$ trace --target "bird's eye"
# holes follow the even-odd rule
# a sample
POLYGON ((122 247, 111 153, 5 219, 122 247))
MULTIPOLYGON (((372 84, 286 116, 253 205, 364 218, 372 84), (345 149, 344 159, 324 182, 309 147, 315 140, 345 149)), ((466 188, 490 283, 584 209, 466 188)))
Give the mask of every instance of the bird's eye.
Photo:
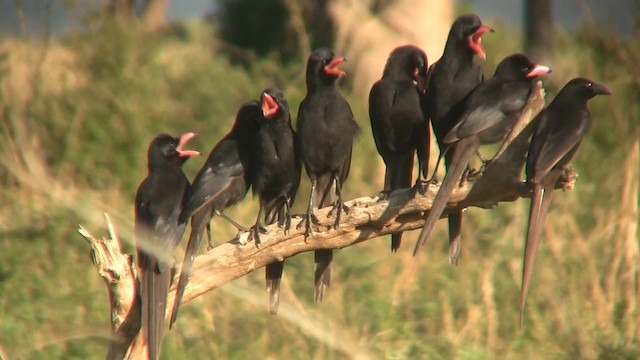
POLYGON ((173 143, 171 143, 169 144, 171 148, 174 148, 175 146, 175 144, 173 143))
POLYGON ((589 83, 585 86, 587 86, 587 88, 592 88, 593 84, 591 83, 589 83))
POLYGON ((525 67, 522 68, 522 70, 523 72, 528 73, 530 70, 530 68, 525 66, 525 67))

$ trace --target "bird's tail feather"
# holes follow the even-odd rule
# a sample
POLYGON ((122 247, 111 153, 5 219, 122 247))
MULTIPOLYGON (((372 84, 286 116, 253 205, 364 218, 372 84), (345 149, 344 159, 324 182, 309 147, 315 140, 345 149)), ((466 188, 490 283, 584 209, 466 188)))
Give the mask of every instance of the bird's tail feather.
MULTIPOLYGON (((387 170, 388 176, 385 177, 385 190, 390 191, 405 188, 410 188, 412 185, 412 178, 414 162, 414 154, 411 153, 404 156, 396 158, 395 161, 387 163, 387 170)), ((403 232, 401 231, 391 235, 392 240, 391 245, 391 251, 395 252, 400 248, 403 232)))
POLYGON ((266 281, 266 288, 269 293, 270 305, 270 313, 274 315, 277 314, 278 309, 279 305, 279 300, 280 284, 283 272, 284 265, 284 261, 278 261, 268 264, 266 267, 265 275, 266 281))
POLYGON ((452 191, 460 178, 464 173, 470 159, 477 147, 472 144, 466 143, 461 144, 457 143, 455 148, 451 149, 455 153, 451 156, 453 160, 448 168, 440 188, 432 204, 432 206, 427 216, 414 251, 414 257, 424 244, 429 237, 434 227, 436 222, 442 214, 450 197, 452 191))
POLYGON ((449 236, 449 258, 451 266, 457 266, 459 262, 462 241, 461 236, 463 213, 462 209, 448 214, 449 236))
MULTIPOLYGON (((315 267, 314 280, 314 298, 316 303, 322 303, 327 289, 330 287, 331 279, 331 264, 333 257, 333 250, 329 249, 325 249, 315 251, 314 256, 315 267)), ((330 174, 317 178, 316 192, 314 200, 318 208, 321 208, 334 205, 336 200, 336 190, 334 177, 330 174)))
MULTIPOLYGON (((269 293, 270 311, 271 314, 276 315, 279 307, 279 303, 280 285, 284 267, 284 261, 275 261, 265 266, 265 279, 267 292, 269 293)), ((284 220, 287 215, 286 210, 287 206, 283 203, 280 203, 282 199, 277 199, 277 200, 268 206, 267 206, 265 218, 265 224, 268 225, 284 220)))
POLYGON ((523 266, 522 284, 520 300, 520 326, 522 325, 525 303, 529 285, 533 271, 534 262, 542 231, 553 192, 553 187, 547 190, 545 186, 536 185, 533 191, 525 247, 523 266))
POLYGON ((175 299, 169 325, 170 329, 176 321, 184 291, 188 282, 191 268, 195 257, 199 249, 203 233, 208 221, 211 219, 211 215, 210 211, 200 211, 193 215, 191 225, 191 231, 188 242, 177 287, 175 299))
POLYGON ((143 296, 143 301, 146 300, 143 304, 143 320, 144 328, 148 349, 149 359, 154 360, 159 358, 162 342, 164 327, 164 323, 166 308, 167 296, 171 279, 171 271, 167 270, 160 272, 155 269, 148 269, 143 273, 141 284, 143 296))

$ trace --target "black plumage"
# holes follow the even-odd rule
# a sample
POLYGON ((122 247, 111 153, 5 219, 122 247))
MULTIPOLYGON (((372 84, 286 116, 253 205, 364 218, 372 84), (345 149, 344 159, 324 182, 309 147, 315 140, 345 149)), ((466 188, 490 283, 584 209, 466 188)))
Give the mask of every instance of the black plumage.
POLYGON ((436 222, 440 217, 445 208, 453 188, 465 171, 471 158, 481 145, 499 142, 505 137, 514 125, 525 106, 534 84, 535 78, 551 71, 548 67, 533 64, 525 55, 517 54, 508 57, 500 62, 493 77, 480 85, 465 99, 464 110, 459 120, 442 140, 445 145, 450 146, 451 160, 445 176, 437 195, 427 216, 414 251, 414 256, 428 238, 436 222))
MULTIPOLYGON (((473 60, 476 54, 484 60, 486 56, 481 41, 481 36, 492 29, 482 23, 481 19, 476 14, 467 14, 459 17, 452 24, 442 57, 430 67, 427 90, 422 103, 426 116, 430 119, 440 150, 440 158, 444 153, 445 164, 447 168, 451 162, 451 153, 446 153, 447 144, 442 140, 458 121, 464 109, 464 99, 485 79, 481 66, 473 60)), ((462 210, 452 212, 448 215, 449 227, 449 249, 450 263, 454 266, 458 264, 461 246, 462 210)))
POLYGON ((548 107, 536 117, 537 127, 531 141, 526 164, 527 183, 533 189, 525 248, 520 306, 520 322, 522 323, 525 302, 534 265, 534 261, 540 238, 556 183, 560 179, 579 147, 590 126, 591 119, 587 104, 588 100, 599 94, 610 95, 609 89, 586 78, 576 78, 568 82, 548 107))
MULTIPOLYGON (((349 174, 353 141, 359 130, 349 105, 336 86, 336 80, 345 74, 337 67, 343 62, 344 58, 336 56, 331 49, 321 48, 314 51, 308 59, 306 70, 307 94, 299 106, 297 125, 299 136, 301 158, 311 182, 311 192, 305 219, 298 226, 304 225, 307 237, 312 233, 312 222, 319 223, 314 213, 316 207, 333 206, 336 213, 335 227, 338 227, 342 212, 349 210, 343 205, 342 188, 349 174)), ((323 301, 325 291, 330 285, 333 250, 316 250, 315 255, 315 301, 319 303, 323 301)))
POLYGON ((170 327, 175 322, 193 262, 199 248, 203 233, 206 227, 209 235, 209 247, 212 247, 209 224, 214 215, 218 214, 224 217, 241 230, 241 226, 224 216, 223 211, 244 199, 250 185, 250 163, 251 143, 257 131, 260 120, 262 116, 260 104, 255 100, 246 103, 238 110, 233 127, 212 149, 207 160, 194 179, 188 193, 184 208, 180 217, 182 222, 186 222, 191 216, 191 232, 185 254, 170 322, 170 327))
MULTIPOLYGON (((291 222, 291 210, 300 181, 301 165, 298 156, 296 135, 292 127, 288 103, 282 91, 276 88, 270 88, 263 91, 261 96, 262 116, 260 120, 259 129, 252 142, 251 173, 251 183, 254 193, 259 197, 260 207, 255 225, 251 229, 250 235, 256 243, 260 244, 260 234, 266 232, 261 222, 261 218, 263 211, 266 224, 277 223, 284 228, 285 234, 289 230, 291 222)), ((276 261, 266 266, 266 285, 270 298, 270 312, 276 315, 279 304, 279 293, 284 261, 276 261)))
MULTIPOLYGON (((420 103, 420 98, 425 89, 428 63, 427 56, 422 49, 412 45, 406 45, 397 48, 392 51, 387 61, 382 78, 373 85, 369 97, 369 112, 374 140, 377 148, 386 165, 384 188, 385 193, 398 189, 411 187, 414 159, 416 152, 418 156, 419 173, 417 179, 426 178, 428 169, 430 134, 427 121, 424 116, 420 103)), ((392 243, 391 248, 394 253, 401 245, 402 232, 392 233, 392 243)))
POLYGON ((164 134, 158 135, 151 143, 148 149, 148 175, 138 187, 135 202, 135 221, 136 243, 139 267, 141 271, 140 297, 142 304, 142 328, 148 347, 149 359, 155 360, 159 358, 163 334, 167 297, 172 278, 171 257, 185 230, 186 222, 179 220, 189 183, 180 166, 190 157, 200 153, 189 150, 183 150, 184 145, 195 135, 189 132, 177 138, 164 134))

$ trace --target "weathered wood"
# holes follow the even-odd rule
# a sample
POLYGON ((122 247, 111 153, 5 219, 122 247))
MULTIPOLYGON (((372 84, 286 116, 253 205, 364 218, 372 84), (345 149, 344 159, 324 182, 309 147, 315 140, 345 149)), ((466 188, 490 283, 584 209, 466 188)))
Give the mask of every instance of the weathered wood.
POLYGON ((98 239, 80 225, 78 232, 91 244, 91 257, 94 265, 107 286, 110 300, 111 322, 111 331, 112 337, 109 344, 107 360, 124 359, 140 359, 146 357, 146 347, 140 335, 141 320, 140 304, 137 297, 138 282, 135 267, 131 260, 131 256, 123 253, 117 232, 108 215, 104 213, 105 221, 110 238, 98 239))

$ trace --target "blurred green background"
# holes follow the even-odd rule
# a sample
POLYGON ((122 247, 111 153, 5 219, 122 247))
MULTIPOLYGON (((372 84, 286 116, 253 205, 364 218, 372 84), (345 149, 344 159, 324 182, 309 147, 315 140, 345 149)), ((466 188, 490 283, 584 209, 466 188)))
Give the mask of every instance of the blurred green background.
MULTIPOLYGON (((640 89, 640 43, 636 33, 626 36, 583 24, 570 32, 555 29, 555 52, 544 61, 555 70, 545 82, 548 102, 568 79, 582 75, 609 86, 614 96, 597 98, 590 102, 594 125, 572 165, 581 173, 574 191, 556 195, 536 262, 536 269, 527 304, 525 326, 518 331, 518 299, 528 200, 502 204, 492 211, 470 208, 465 218, 461 265, 453 269, 448 263, 445 223, 439 224, 426 251, 417 258, 410 256, 415 233, 408 234, 400 253, 390 254, 388 236, 336 252, 333 284, 323 305, 313 305, 313 255, 305 253, 287 260, 279 316, 269 316, 262 271, 254 272, 184 306, 175 328, 165 335, 162 358, 367 359, 639 359, 640 295, 638 227, 638 204, 640 89)), ((105 233, 102 212, 111 214, 128 251, 133 252, 133 199, 137 185, 146 175, 146 147, 158 132, 178 134, 192 130, 200 135, 190 144, 205 155, 229 128, 240 104, 259 96, 261 89, 275 85, 286 91, 294 120, 299 102, 305 96, 303 55, 236 51, 212 29, 212 21, 181 21, 151 32, 140 22, 96 13, 84 19, 84 28, 58 36, 5 38, 0 44, 0 355, 13 359, 97 359, 105 357, 109 333, 108 292, 91 263, 88 245, 76 231, 79 223, 97 235, 105 233)), ((354 147, 352 172, 346 186, 346 199, 375 195, 382 187, 384 168, 372 140, 365 97, 352 91, 348 80, 341 85, 363 130, 354 147)), ((502 57, 522 49, 519 29, 508 23, 493 21, 496 33, 483 38, 489 59, 484 67, 489 75, 502 57)), ((246 224, 253 222, 258 205, 251 196, 227 214, 246 224)), ((236 230, 222 221, 214 220, 214 237, 218 243, 230 239, 236 230)), ((308 181, 304 173, 295 211, 303 211, 308 193, 308 181)), ((184 170, 191 179, 207 157, 188 161, 184 170)), ((181 261, 184 242, 175 257, 181 261)))

